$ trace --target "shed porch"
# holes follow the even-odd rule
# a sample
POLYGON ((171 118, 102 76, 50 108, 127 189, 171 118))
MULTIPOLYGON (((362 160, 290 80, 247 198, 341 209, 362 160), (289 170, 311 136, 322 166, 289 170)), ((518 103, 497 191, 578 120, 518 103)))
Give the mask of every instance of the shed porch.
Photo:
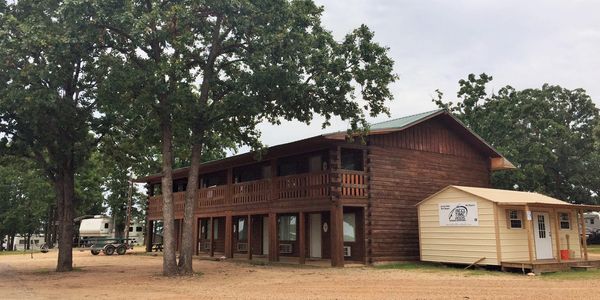
POLYGON ((509 261, 501 263, 501 268, 504 272, 508 269, 514 269, 529 270, 536 274, 551 272, 572 270, 571 269, 579 267, 584 268, 588 267, 593 268, 600 268, 600 259, 585 260, 581 259, 563 260, 561 261, 553 259, 541 259, 543 260, 523 261, 509 261))

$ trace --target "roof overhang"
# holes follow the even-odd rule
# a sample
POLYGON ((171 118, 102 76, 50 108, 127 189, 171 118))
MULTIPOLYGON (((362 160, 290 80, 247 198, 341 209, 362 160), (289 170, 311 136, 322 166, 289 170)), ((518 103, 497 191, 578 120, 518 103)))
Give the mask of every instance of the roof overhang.
POLYGON ((533 202, 531 203, 521 203, 501 202, 497 202, 498 205, 503 206, 523 206, 523 207, 527 206, 531 208, 539 207, 544 208, 544 207, 551 208, 557 208, 570 209, 586 211, 600 211, 600 205, 571 204, 570 203, 564 204, 560 204, 538 203, 533 202))

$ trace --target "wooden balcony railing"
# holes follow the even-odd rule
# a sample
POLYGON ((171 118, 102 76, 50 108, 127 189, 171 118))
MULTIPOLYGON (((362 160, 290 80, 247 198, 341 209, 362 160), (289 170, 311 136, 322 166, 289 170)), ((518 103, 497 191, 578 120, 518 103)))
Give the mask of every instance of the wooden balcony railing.
POLYGON ((328 172, 317 172, 319 173, 314 173, 298 175, 285 176, 276 178, 276 186, 278 193, 278 199, 285 199, 315 198, 329 196, 330 192, 330 178, 328 172))
POLYGON ((351 197, 366 197, 367 193, 366 174, 360 171, 345 171, 340 172, 341 188, 341 195, 351 197))
MULTIPOLYGON (((331 193, 331 175, 329 171, 322 171, 313 173, 278 177, 266 179, 199 189, 196 205, 199 209, 210 207, 230 206, 263 203, 282 200, 299 199, 309 199, 328 198, 331 193)), ((364 172, 339 170, 340 185, 340 192, 343 197, 361 198, 367 196, 366 174, 364 172)), ((159 218, 162 214, 162 196, 154 196, 149 198, 148 215, 153 218, 159 218)), ((184 212, 185 192, 175 192, 174 197, 174 212, 184 212)))

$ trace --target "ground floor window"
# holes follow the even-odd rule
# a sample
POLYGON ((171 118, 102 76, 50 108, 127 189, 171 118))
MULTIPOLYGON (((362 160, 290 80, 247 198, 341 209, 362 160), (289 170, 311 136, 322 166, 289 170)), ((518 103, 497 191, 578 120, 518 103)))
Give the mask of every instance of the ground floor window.
POLYGON ((296 220, 296 216, 290 215, 285 215, 283 216, 279 216, 278 220, 279 224, 279 231, 278 229, 279 240, 286 241, 296 241, 296 226, 297 222, 296 220))
POLYGON ((355 242, 356 240, 356 217, 355 213, 345 213, 343 217, 344 221, 343 228, 344 242, 355 242))
POLYGON ((238 218, 237 230, 238 236, 238 240, 246 240, 247 238, 247 232, 246 219, 242 218, 240 218, 239 220, 238 218))

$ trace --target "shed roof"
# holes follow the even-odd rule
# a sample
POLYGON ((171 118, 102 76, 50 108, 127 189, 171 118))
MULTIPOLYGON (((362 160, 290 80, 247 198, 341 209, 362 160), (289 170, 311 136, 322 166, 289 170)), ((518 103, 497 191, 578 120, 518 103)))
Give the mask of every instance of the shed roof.
POLYGON ((417 205, 425 202, 439 194, 449 189, 456 189, 476 196, 501 205, 529 205, 533 204, 542 205, 560 206, 564 207, 567 206, 579 209, 590 210, 596 210, 600 208, 600 206, 592 205, 581 205, 573 204, 551 197, 538 193, 509 190, 486 188, 462 186, 450 185, 420 202, 417 205))

